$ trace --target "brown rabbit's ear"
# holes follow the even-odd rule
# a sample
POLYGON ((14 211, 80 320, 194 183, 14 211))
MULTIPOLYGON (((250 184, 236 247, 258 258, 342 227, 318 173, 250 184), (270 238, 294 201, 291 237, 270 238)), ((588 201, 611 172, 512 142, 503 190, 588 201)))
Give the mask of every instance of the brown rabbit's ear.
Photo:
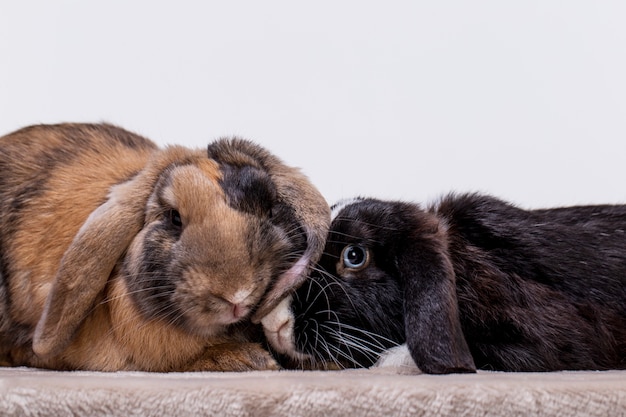
POLYGON ((144 221, 145 205, 152 192, 155 182, 163 168, 180 157, 179 148, 170 148, 168 152, 155 158, 151 163, 131 180, 112 187, 108 200, 91 213, 64 254, 62 261, 45 304, 43 313, 36 327, 33 340, 33 350, 40 358, 58 353, 67 347, 79 327, 93 306, 96 299, 104 288, 109 277, 117 262, 127 249, 134 237, 140 232, 144 221))
POLYGON ((266 294, 253 318, 257 322, 277 306, 283 298, 298 288, 307 278, 311 268, 320 258, 324 249, 330 225, 330 206, 321 194, 308 180, 304 175, 294 168, 282 167, 282 169, 277 169, 273 176, 279 196, 284 202, 294 208, 295 215, 306 233, 306 250, 299 260, 290 268, 278 277, 270 291, 266 294))
POLYGON ((265 295, 257 309, 251 318, 253 323, 260 323, 263 318, 268 314, 288 295, 299 287, 307 278, 311 265, 319 259, 317 244, 320 244, 315 235, 307 234, 307 249, 304 255, 293 265, 286 271, 279 276, 272 287, 265 295))
POLYGON ((43 357, 57 353, 65 348, 93 305, 96 298, 102 291, 116 263, 127 248, 134 236, 140 231, 143 221, 143 208, 136 207, 130 196, 135 196, 142 178, 136 178, 128 182, 114 187, 108 200, 92 213, 83 225, 64 255, 34 334, 33 349, 38 356, 43 357))
POLYGON ((259 323, 262 318, 276 307, 282 299, 299 287, 307 278, 311 267, 319 260, 322 254, 330 225, 330 206, 322 195, 298 169, 287 166, 274 159, 265 161, 268 169, 276 186, 278 197, 283 203, 293 208, 295 217, 306 234, 306 248, 302 256, 285 272, 280 275, 271 288, 266 294, 252 317, 252 322, 259 323))
POLYGON ((262 300, 252 317, 253 322, 258 323, 267 314, 286 296, 303 283, 306 279, 311 266, 318 261, 322 253, 330 224, 330 207, 322 195, 298 169, 286 165, 278 158, 265 149, 249 141, 236 138, 224 138, 209 145, 208 150, 209 157, 221 163, 258 166, 268 173, 275 185, 278 199, 293 210, 294 217, 305 232, 307 246, 302 256, 285 272, 279 276, 262 300))
MULTIPOLYGON (((424 372, 434 374, 476 372, 475 365, 463 333, 459 316, 454 269, 448 255, 445 236, 438 227, 436 219, 430 218, 425 222, 423 217, 418 222, 417 230, 411 230, 415 234, 403 242, 404 247, 396 260, 404 287, 404 310, 406 339, 409 350, 418 367, 424 372)), ((420 212, 420 216, 430 216, 420 212)))

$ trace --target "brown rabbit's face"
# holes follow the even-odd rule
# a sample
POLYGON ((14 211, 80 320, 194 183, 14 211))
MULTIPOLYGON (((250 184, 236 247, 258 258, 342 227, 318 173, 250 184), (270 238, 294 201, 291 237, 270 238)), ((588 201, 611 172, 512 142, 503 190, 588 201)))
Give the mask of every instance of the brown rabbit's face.
POLYGON ((205 336, 214 335, 249 316, 276 275, 282 270, 294 246, 285 230, 272 222, 271 213, 275 191, 269 177, 261 171, 252 169, 246 176, 239 176, 238 184, 224 187, 224 173, 214 161, 206 159, 189 165, 174 165, 163 173, 148 203, 144 228, 131 243, 123 268, 129 293, 143 315, 148 318, 157 318, 179 326, 193 333, 205 336), (239 204, 233 204, 234 193, 239 204), (255 193, 247 192, 249 188, 255 188, 255 193))

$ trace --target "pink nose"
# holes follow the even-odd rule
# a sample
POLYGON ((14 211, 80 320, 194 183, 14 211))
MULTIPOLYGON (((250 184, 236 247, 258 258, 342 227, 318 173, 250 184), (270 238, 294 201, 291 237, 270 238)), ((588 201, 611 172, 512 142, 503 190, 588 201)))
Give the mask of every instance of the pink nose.
POLYGON ((233 303, 232 306, 232 314, 234 318, 239 319, 243 318, 244 317, 249 313, 250 309, 246 306, 242 304, 238 303, 233 303))

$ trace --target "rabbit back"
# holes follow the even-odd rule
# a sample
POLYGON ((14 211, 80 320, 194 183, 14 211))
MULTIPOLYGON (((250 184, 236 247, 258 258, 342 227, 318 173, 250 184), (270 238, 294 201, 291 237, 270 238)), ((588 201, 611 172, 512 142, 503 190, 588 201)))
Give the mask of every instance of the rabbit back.
POLYGON ((445 198, 435 210, 447 228, 449 254, 454 265, 460 318, 464 334, 478 368, 508 370, 609 369, 626 367, 626 205, 583 206, 540 210, 523 210, 491 197, 468 195, 445 198))

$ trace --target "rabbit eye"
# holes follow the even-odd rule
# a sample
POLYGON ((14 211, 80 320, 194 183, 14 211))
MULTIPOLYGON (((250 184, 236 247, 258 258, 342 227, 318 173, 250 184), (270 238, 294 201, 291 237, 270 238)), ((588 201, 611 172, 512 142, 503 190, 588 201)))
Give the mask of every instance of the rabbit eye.
POLYGON ((172 225, 178 228, 182 227, 182 218, 180 214, 177 210, 173 209, 171 209, 167 212, 167 216, 169 220, 172 225))
POLYGON ((368 250, 364 247, 359 245, 347 245, 343 250, 342 254, 343 266, 346 268, 354 270, 363 269, 368 265, 369 261, 369 254, 368 250))

